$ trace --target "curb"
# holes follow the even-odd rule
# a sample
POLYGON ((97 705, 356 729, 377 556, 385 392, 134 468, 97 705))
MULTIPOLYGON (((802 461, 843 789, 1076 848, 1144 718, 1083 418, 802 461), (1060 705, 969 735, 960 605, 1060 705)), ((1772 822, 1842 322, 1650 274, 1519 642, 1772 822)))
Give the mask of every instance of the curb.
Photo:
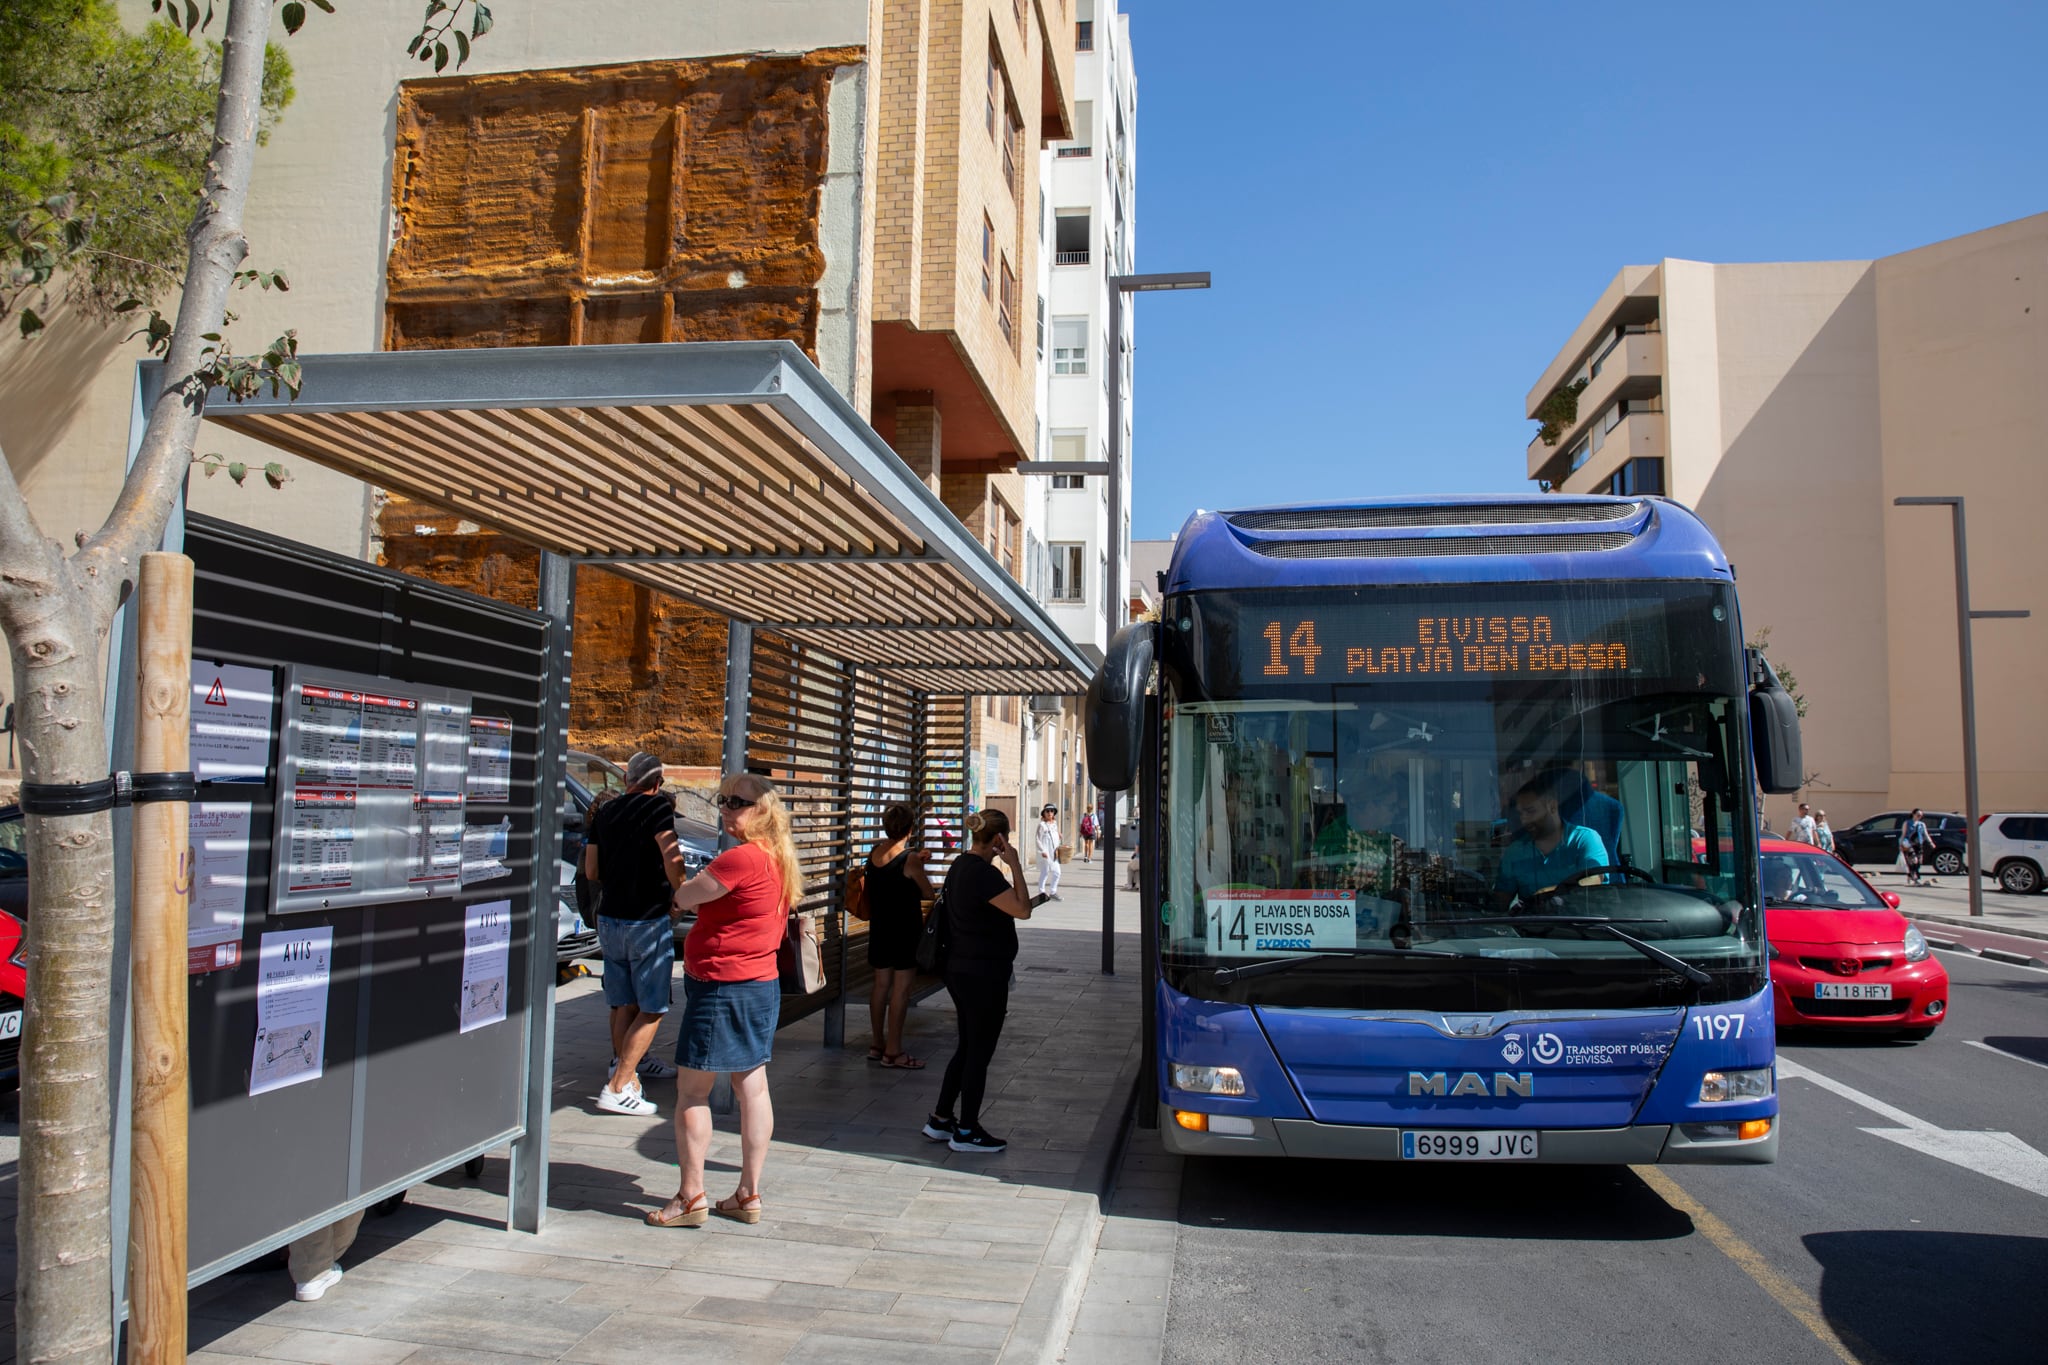
POLYGON ((2016 937, 2048 941, 2048 930, 1989 923, 1982 919, 1935 914, 1918 911, 1901 911, 1912 921, 1943 925, 1952 928, 1964 928, 2016 937))
POLYGON ((1084 1299, 1107 1207, 1134 1119, 1140 1062, 1134 1045, 1111 1086, 1112 1099, 1092 1128, 1088 1145, 1089 1159, 1077 1175, 1074 1193, 1081 1197, 1078 1207, 1071 1205, 1060 1219, 1039 1275, 1059 1264, 1061 1268, 1056 1284, 1035 1282, 1020 1313, 1018 1325, 999 1356, 1000 1365, 1055 1365, 1064 1353, 1084 1299))
POLYGON ((1976 950, 1978 956, 1991 960, 2017 965, 2041 968, 2048 968, 2041 960, 2020 953, 1994 948, 1984 948, 1976 950))

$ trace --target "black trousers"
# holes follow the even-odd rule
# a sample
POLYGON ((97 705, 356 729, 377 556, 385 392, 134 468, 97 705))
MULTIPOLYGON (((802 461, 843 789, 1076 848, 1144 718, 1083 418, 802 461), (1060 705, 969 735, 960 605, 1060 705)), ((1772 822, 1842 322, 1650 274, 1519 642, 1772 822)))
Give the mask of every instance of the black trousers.
POLYGON ((977 1126, 989 1070, 1006 1019, 1009 974, 947 973, 943 980, 954 1004, 959 1032, 959 1044, 944 1073, 937 1112, 942 1115, 954 1114, 961 1126, 977 1126))

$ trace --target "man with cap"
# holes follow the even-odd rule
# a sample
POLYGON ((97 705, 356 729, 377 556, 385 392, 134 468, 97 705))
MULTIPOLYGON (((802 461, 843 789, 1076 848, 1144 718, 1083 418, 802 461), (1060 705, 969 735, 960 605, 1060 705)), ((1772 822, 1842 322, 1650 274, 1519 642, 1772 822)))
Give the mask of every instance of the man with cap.
POLYGON ((662 760, 640 751, 631 757, 625 769, 626 791, 600 807, 593 816, 583 857, 586 876, 602 885, 597 917, 605 997, 610 1009, 615 1068, 596 1101, 600 1111, 638 1115, 653 1113, 656 1106, 643 1095, 637 1073, 672 1000, 674 933, 669 909, 673 889, 684 878, 681 851, 674 831, 675 801, 660 791, 664 776, 662 760))
POLYGON ((1035 844, 1039 859, 1038 893, 1058 901, 1058 888, 1062 869, 1057 857, 1060 844, 1060 832, 1057 819, 1057 808, 1049 803, 1042 809, 1040 822, 1035 831, 1035 844))

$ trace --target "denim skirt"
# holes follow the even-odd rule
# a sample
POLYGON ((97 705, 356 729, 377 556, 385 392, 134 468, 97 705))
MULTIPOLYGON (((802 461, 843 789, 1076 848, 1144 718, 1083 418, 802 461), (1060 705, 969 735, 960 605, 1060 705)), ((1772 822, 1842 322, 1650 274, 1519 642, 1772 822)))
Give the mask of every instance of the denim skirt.
POLYGON ((718 1073, 740 1073, 768 1063, 775 1033, 778 1024, 781 990, 778 980, 727 982, 706 981, 685 974, 685 996, 675 1058, 677 1066, 690 1070, 718 1073))

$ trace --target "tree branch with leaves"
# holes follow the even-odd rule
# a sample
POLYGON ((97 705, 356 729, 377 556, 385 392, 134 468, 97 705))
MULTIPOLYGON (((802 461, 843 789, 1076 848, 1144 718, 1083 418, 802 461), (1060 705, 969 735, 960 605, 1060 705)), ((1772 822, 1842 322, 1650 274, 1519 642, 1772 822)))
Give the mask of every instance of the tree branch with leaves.
MULTIPOLYGON (((94 315, 147 311, 140 333, 165 376, 125 482, 101 526, 67 547, 41 530, 6 462, 0 460, 0 625, 8 644, 25 783, 64 787, 103 781, 110 769, 101 666, 117 609, 133 592, 142 554, 158 546, 194 458, 194 443, 210 398, 299 391, 297 335, 289 330, 256 353, 238 354, 228 342, 229 301, 236 288, 288 289, 280 272, 248 269, 244 220, 258 147, 289 94, 289 65, 267 45, 273 0, 152 0, 160 19, 141 35, 123 34, 107 0, 0 5, 0 71, 38 61, 33 88, 0 91, 0 228, 14 266, 0 284, 0 318, 13 314, 24 346, 47 327, 35 305, 59 282, 94 315), (190 118, 194 89, 210 97, 210 118, 190 118), (65 100, 86 100, 87 119, 56 112, 65 100), (218 48, 199 44, 223 10, 218 48), (153 301, 177 291, 168 317, 153 301), (162 166, 132 164, 162 154, 162 166)), ((22 1360, 111 1362, 113 1350, 108 1011, 116 903, 111 814, 27 815, 24 836, 29 865, 28 990, 23 1034, 16 1330, 22 1360)), ((489 9, 471 0, 430 0, 412 50, 440 71, 490 28, 489 9)), ((332 0, 289 0, 275 9, 288 35, 308 21, 307 5, 333 14, 332 0)), ((214 456, 200 461, 240 481, 248 470, 214 456)), ((262 471, 274 486, 290 476, 272 464, 262 471)))

